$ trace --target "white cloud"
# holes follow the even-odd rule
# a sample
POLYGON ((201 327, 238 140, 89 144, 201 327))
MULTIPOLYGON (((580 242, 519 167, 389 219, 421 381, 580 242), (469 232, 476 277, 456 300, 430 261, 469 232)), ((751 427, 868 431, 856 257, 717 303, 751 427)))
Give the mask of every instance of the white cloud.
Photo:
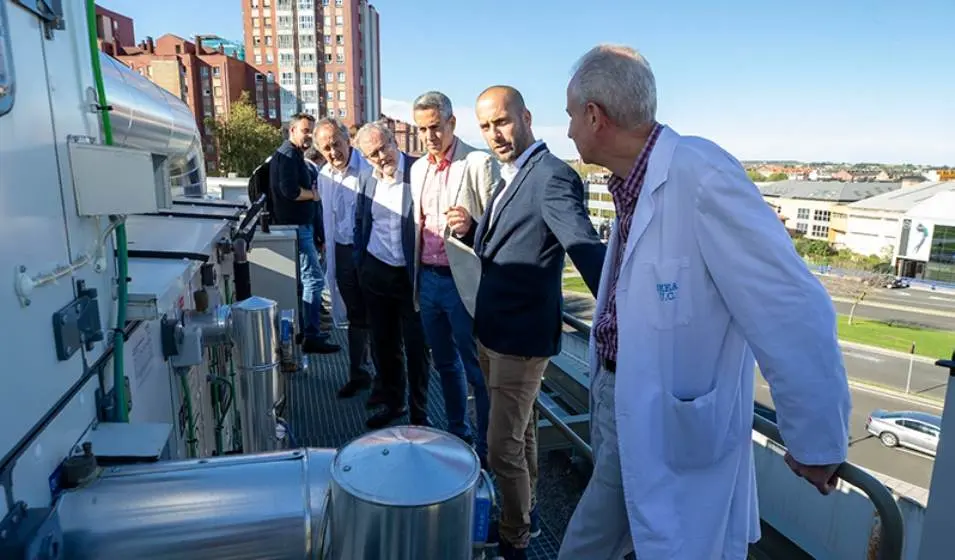
MULTIPOLYGON (((554 125, 544 125, 534 124, 533 130, 537 138, 544 140, 552 153, 563 159, 576 159, 578 155, 575 145, 566 135, 568 125, 564 124, 554 125)), ((474 108, 456 106, 454 111, 457 118, 456 135, 466 142, 481 149, 486 148, 486 144, 480 132, 475 116, 474 108)), ((413 123, 412 103, 407 101, 382 98, 382 113, 386 115, 409 123, 413 123)))

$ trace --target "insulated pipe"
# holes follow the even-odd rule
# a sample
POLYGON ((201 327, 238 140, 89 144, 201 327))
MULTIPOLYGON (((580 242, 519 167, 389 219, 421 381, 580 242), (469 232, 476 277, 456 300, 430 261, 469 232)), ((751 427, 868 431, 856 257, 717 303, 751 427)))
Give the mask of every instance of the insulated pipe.
POLYGON ((101 476, 85 487, 63 492, 56 506, 64 538, 64 557, 74 560, 126 559, 145 560, 196 560, 214 558, 218 560, 317 559, 324 545, 323 522, 332 462, 336 450, 307 448, 259 455, 245 455, 107 468, 101 476))

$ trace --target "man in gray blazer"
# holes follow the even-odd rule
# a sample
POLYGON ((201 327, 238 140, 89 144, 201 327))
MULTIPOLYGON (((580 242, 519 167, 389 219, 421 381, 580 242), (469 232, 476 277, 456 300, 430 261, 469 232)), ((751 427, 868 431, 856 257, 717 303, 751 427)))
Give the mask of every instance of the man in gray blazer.
POLYGON ((467 144, 454 134, 456 122, 450 99, 441 92, 431 91, 418 96, 413 105, 413 116, 428 155, 417 160, 411 167, 411 187, 415 225, 415 294, 427 342, 430 347, 435 368, 440 374, 449 431, 474 445, 482 463, 486 465, 489 398, 479 361, 472 317, 461 296, 473 301, 476 294, 463 294, 453 275, 477 274, 477 270, 451 270, 462 262, 449 259, 446 240, 450 233, 446 216, 447 209, 458 206, 466 208, 471 215, 481 216, 499 176, 498 167, 490 155, 467 144), (468 422, 467 405, 469 383, 474 390, 478 430, 473 430, 468 422))

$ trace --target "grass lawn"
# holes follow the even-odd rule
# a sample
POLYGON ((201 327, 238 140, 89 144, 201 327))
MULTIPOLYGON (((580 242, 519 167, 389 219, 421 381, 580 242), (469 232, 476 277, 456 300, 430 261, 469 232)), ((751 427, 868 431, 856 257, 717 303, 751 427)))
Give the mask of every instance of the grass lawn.
POLYGON ((565 277, 563 280, 563 290, 566 291, 590 294, 589 289, 581 276, 577 276, 575 277, 565 277))
MULTIPOLYGON (((846 341, 869 345, 897 351, 908 352, 912 343, 916 343, 916 354, 936 359, 951 357, 955 344, 955 332, 943 331, 891 324, 873 320, 856 318, 850 327, 847 315, 839 315, 838 320, 839 338, 846 341)), ((563 282, 563 289, 568 292, 575 292, 589 295, 589 290, 581 277, 564 277, 563 282)))
POLYGON ((838 318, 838 325, 839 337, 843 340, 905 352, 909 352, 911 344, 915 341, 916 349, 915 354, 937 359, 950 357, 955 346, 955 332, 924 329, 909 326, 895 325, 873 320, 855 318, 852 325, 848 325, 848 316, 841 314, 838 318))

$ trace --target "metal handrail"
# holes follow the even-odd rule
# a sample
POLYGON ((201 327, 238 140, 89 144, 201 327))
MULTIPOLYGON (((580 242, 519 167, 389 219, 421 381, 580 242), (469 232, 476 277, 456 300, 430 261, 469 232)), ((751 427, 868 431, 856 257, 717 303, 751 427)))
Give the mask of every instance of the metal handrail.
MULTIPOLYGON (((873 503, 880 518, 879 549, 878 556, 879 560, 900 560, 903 554, 904 534, 904 526, 901 510, 888 489, 874 477, 860 468, 848 462, 843 462, 837 470, 837 476, 847 483, 859 489, 873 503)), ((538 398, 537 406, 549 421, 583 452, 581 445, 585 447, 587 456, 592 459, 592 450, 580 437, 541 403, 538 398)), ((779 446, 786 447, 776 424, 755 413, 753 429, 779 446)), ((563 312, 563 322, 589 337, 590 326, 578 318, 563 312)))
POLYGON ((539 396, 534 404, 540 413, 544 417, 573 444, 574 447, 592 463, 594 459, 591 446, 587 443, 552 411, 542 403, 539 396))

